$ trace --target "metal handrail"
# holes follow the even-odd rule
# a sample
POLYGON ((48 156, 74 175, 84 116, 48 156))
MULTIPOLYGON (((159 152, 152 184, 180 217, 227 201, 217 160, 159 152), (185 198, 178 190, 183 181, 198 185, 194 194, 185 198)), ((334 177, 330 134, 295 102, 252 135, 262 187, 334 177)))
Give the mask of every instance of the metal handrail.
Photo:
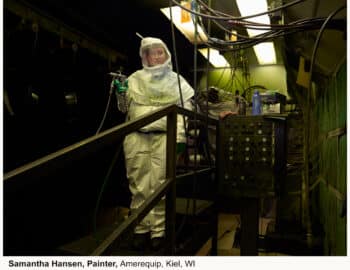
POLYGON ((177 105, 170 105, 161 109, 155 110, 143 116, 111 128, 91 137, 85 139, 62 149, 31 162, 17 168, 4 174, 3 181, 14 179, 18 177, 28 177, 32 175, 40 176, 44 176, 51 170, 56 170, 61 168, 66 164, 80 158, 83 155, 95 152, 109 145, 111 145, 117 142, 125 136, 130 133, 169 114, 171 112, 177 111, 176 112, 187 116, 191 118, 195 117, 199 120, 205 121, 208 120, 208 124, 217 125, 218 120, 211 118, 207 118, 204 116, 176 106, 177 105), (63 166, 59 166, 60 162, 63 166))
POLYGON ((3 178, 4 184, 16 180, 23 180, 43 176, 62 168, 66 165, 77 160, 83 155, 91 154, 109 145, 116 143, 130 133, 136 131, 142 127, 155 121, 165 116, 167 117, 167 137, 166 156, 168 161, 166 165, 166 181, 144 202, 142 206, 138 209, 105 238, 90 255, 102 255, 111 244, 126 231, 137 224, 154 206, 166 193, 166 231, 167 243, 170 253, 169 255, 174 255, 175 241, 175 215, 176 185, 175 181, 176 173, 176 133, 177 113, 179 113, 198 120, 207 121, 208 124, 217 125, 219 121, 173 105, 170 105, 165 107, 151 112, 143 116, 114 127, 50 154, 13 170, 5 174, 3 178))
POLYGON ((4 174, 3 181, 8 181, 23 177, 27 178, 34 175, 39 177, 47 175, 50 171, 54 171, 65 167, 63 166, 81 158, 81 156, 93 153, 105 147, 116 143, 128 134, 171 113, 176 112, 176 105, 170 105, 161 109, 153 111, 143 116, 111 128, 91 137, 85 139, 62 149, 38 159, 34 161, 19 167, 9 172, 4 174))

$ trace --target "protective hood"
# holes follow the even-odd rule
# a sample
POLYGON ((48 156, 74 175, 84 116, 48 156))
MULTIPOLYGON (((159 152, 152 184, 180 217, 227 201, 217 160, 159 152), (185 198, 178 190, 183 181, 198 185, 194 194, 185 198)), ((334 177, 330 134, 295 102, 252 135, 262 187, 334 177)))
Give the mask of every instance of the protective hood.
MULTIPOLYGON (((135 101, 136 103, 146 105, 153 105, 157 106, 161 105, 176 104, 180 105, 180 99, 179 86, 176 73, 172 71, 171 59, 171 55, 167 47, 163 41, 157 38, 148 37, 141 40, 140 54, 143 64, 143 69, 135 72, 128 78, 129 86, 128 93, 131 99, 135 101), (163 64, 149 67, 144 53, 147 48, 151 48, 153 46, 158 47, 160 44, 165 50, 169 57, 163 64)), ((194 95, 194 91, 184 78, 180 76, 181 91, 184 101, 186 101, 194 95)))
POLYGON ((171 54, 166 45, 161 39, 151 37, 147 37, 142 39, 140 49, 140 55, 142 62, 143 68, 152 74, 152 76, 156 78, 159 77, 165 76, 167 72, 172 71, 172 67, 171 54), (149 66, 149 64, 146 57, 146 53, 147 49, 148 49, 156 47, 160 47, 159 46, 163 47, 168 57, 166 61, 162 64, 154 66, 149 66))

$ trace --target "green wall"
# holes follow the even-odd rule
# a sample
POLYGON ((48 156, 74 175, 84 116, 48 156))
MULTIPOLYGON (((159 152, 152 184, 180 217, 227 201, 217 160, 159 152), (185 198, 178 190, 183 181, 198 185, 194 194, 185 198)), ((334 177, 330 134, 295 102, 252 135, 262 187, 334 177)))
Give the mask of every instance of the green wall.
POLYGON ((346 64, 344 64, 334 77, 330 78, 329 83, 325 88, 323 92, 318 94, 313 113, 313 119, 316 119, 311 128, 315 130, 314 134, 315 138, 310 138, 318 143, 313 145, 311 154, 312 168, 316 168, 317 173, 313 171, 313 182, 320 181, 316 188, 312 190, 311 197, 311 210, 313 221, 317 223, 319 222, 324 234, 324 255, 346 255, 346 214, 342 217, 342 211, 344 206, 346 195, 346 161, 347 157, 346 152, 346 146, 347 142, 346 133, 346 117, 347 79, 346 64))
POLYGON ((251 83, 253 84, 262 85, 271 90, 275 90, 280 93, 288 97, 287 91, 286 76, 286 71, 283 65, 270 65, 266 66, 258 66, 252 67, 250 68, 251 78, 251 83))
POLYGON ((229 68, 228 69, 224 69, 218 68, 219 69, 212 70, 207 73, 206 73, 201 77, 199 85, 199 89, 202 90, 206 88, 207 78, 209 79, 209 86, 215 86, 217 87, 225 90, 234 93, 236 89, 240 90, 240 92, 247 87, 248 87, 248 83, 242 75, 242 74, 241 70, 238 70, 234 71, 229 68))
POLYGON ((209 77, 209 86, 215 86, 220 88, 234 93, 237 88, 242 94, 243 89, 245 89, 252 85, 260 85, 265 87, 270 90, 275 90, 280 93, 285 95, 288 97, 287 91, 286 78, 286 73, 285 69, 283 65, 269 65, 267 66, 258 66, 250 67, 249 72, 249 78, 243 76, 241 69, 237 69, 234 71, 230 69, 217 69, 204 74, 201 78, 199 85, 199 89, 201 90, 205 89, 206 84, 207 76, 209 77))

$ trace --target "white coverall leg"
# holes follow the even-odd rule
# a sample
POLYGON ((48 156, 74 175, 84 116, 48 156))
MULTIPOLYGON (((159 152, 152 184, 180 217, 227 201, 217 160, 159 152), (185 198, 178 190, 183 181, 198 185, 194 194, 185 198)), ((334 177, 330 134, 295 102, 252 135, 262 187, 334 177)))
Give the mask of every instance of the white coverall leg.
MULTIPOLYGON (((129 187, 132 194, 131 206, 130 207, 132 211, 140 207, 149 196, 151 194, 165 181, 166 171, 166 133, 148 133, 136 132, 127 136, 124 141, 124 147, 127 170, 127 174, 129 181, 129 187)), ((151 232, 151 238, 158 237, 163 237, 165 234, 165 198, 163 197, 159 202, 136 227, 134 233, 142 233, 151 232)))

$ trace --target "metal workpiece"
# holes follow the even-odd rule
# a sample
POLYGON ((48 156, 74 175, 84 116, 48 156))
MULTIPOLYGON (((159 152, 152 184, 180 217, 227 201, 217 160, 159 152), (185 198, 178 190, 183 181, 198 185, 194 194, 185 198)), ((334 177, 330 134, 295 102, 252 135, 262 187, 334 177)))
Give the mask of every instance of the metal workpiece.
POLYGON ((231 197, 257 197, 274 195, 278 186, 278 181, 275 181, 284 173, 286 164, 285 153, 285 130, 281 124, 284 125, 285 119, 281 116, 277 118, 264 116, 231 116, 222 120, 219 125, 220 135, 219 145, 220 151, 218 166, 219 178, 219 193, 231 197))

